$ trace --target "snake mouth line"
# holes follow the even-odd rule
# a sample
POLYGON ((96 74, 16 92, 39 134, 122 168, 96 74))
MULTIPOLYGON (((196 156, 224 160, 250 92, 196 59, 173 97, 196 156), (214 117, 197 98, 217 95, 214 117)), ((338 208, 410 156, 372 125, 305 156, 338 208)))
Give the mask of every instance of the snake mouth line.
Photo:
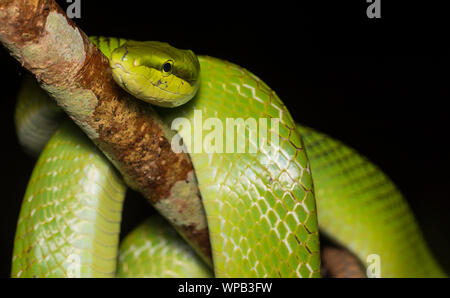
MULTIPOLYGON (((121 64, 117 63, 115 65, 111 66, 111 68, 113 71, 117 69, 119 69, 128 75, 135 75, 139 76, 143 78, 148 82, 154 87, 159 89, 160 90, 169 94, 176 95, 180 95, 180 93, 174 92, 169 91, 161 88, 158 84, 153 83, 149 78, 142 74, 136 73, 132 73, 126 70, 121 64)), ((123 79, 121 74, 119 74, 119 79, 120 81, 127 90, 131 91, 126 85, 125 81, 123 79)), ((138 95, 142 94, 143 91, 139 91, 138 95)), ((180 88, 180 86, 177 87, 180 88)))

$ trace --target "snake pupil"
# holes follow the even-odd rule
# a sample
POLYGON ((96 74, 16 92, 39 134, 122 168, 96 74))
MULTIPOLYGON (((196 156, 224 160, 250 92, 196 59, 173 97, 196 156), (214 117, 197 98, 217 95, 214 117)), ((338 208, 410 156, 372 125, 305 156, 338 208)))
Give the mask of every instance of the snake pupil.
POLYGON ((172 65, 169 63, 167 62, 163 64, 163 71, 166 72, 170 72, 172 69, 172 65))

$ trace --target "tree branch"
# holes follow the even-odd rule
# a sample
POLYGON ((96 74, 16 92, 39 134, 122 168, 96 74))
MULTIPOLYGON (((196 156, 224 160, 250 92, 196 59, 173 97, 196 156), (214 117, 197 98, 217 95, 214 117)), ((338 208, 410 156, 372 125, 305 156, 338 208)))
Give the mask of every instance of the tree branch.
POLYGON ((116 85, 113 79, 107 58, 93 45, 82 31, 70 20, 53 0, 0 0, 0 41, 20 63, 34 74, 42 86, 83 130, 118 169, 129 186, 143 194, 174 226, 191 245, 210 263, 210 246, 206 220, 192 164, 188 156, 184 153, 176 154, 171 149, 172 131, 166 127, 149 105, 135 99, 116 85))

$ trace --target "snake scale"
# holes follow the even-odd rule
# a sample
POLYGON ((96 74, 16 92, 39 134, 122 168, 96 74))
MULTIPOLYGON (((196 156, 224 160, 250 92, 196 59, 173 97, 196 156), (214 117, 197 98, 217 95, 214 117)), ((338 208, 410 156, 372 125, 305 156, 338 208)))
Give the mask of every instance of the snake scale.
MULTIPOLYGON (((200 110, 203 119, 279 119, 276 150, 259 150, 255 153, 239 153, 195 152, 190 154, 207 216, 214 266, 210 267, 186 244, 162 217, 154 215, 137 227, 119 244, 121 213, 126 187, 119 174, 105 157, 77 127, 65 118, 60 109, 47 98, 32 78, 25 81, 19 94, 15 117, 19 140, 29 152, 39 157, 26 190, 17 226, 12 263, 12 277, 299 277, 320 277, 321 270, 319 232, 349 250, 365 268, 371 265, 370 256, 379 256, 381 277, 437 277, 446 276, 429 251, 419 228, 407 203, 393 183, 372 163, 344 144, 312 129, 294 122, 287 109, 273 90, 249 71, 229 62, 206 56, 198 56, 198 60, 165 44, 160 54, 140 57, 140 43, 114 38, 94 37, 90 38, 125 76, 130 70, 119 60, 142 61, 157 65, 169 53, 170 66, 164 63, 161 69, 145 69, 150 74, 146 77, 161 96, 184 91, 189 94, 177 102, 173 108, 158 108, 159 114, 169 124, 181 117, 193 121, 200 110), (187 68, 185 63, 198 63, 200 72, 197 86, 185 84, 197 75, 187 68), (152 80, 162 74, 168 78, 166 82, 152 80), (127 45, 136 47, 136 52, 128 51, 127 45), (179 89, 173 91, 175 80, 179 89)), ((139 85, 133 80, 124 83, 121 76, 117 81, 130 91, 139 85)), ((191 130, 178 131, 183 139, 188 139, 191 130)), ((238 142, 245 134, 233 133, 233 141, 238 142)), ((304 112, 300 105, 296 114, 301 116, 304 112)), ((247 142, 244 149, 249 149, 251 143, 247 142)), ((202 141, 209 137, 204 133, 202 141)))

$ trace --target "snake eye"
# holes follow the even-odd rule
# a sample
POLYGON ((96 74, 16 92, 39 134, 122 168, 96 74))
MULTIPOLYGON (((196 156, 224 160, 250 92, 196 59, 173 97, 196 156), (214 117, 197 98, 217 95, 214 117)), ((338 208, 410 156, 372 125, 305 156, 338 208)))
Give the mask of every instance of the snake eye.
POLYGON ((162 70, 165 75, 166 73, 166 75, 171 73, 172 69, 172 62, 170 61, 165 62, 162 66, 162 70))

